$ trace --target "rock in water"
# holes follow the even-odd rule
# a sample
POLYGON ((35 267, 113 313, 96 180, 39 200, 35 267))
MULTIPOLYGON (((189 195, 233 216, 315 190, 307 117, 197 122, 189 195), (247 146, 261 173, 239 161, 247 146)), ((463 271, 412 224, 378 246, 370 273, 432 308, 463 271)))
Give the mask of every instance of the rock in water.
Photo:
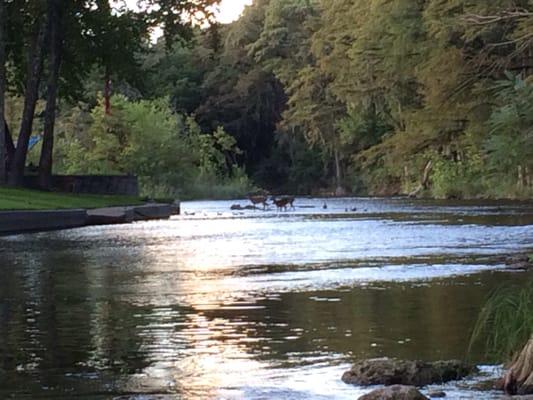
POLYGON ((398 385, 425 386, 431 384, 439 384, 454 380, 459 380, 477 371, 476 367, 469 365, 457 360, 432 362, 410 361, 387 358, 378 358, 376 359, 363 360, 354 364, 351 369, 343 374, 342 379, 345 383, 353 384, 362 386, 379 385, 398 385))
POLYGON ((384 388, 375 390, 359 398, 359 400, 428 400, 428 398, 418 391, 415 387, 411 386, 398 385, 395 385, 384 388))
POLYGON ((446 393, 442 391, 430 391, 428 394, 429 398, 442 398, 446 397, 446 393))

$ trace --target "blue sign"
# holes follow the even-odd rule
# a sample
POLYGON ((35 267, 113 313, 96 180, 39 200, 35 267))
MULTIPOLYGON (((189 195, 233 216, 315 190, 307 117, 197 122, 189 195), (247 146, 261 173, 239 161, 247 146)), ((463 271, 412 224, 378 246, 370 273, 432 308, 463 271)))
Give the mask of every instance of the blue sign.
POLYGON ((31 136, 29 140, 29 150, 30 150, 43 138, 40 136, 31 136))

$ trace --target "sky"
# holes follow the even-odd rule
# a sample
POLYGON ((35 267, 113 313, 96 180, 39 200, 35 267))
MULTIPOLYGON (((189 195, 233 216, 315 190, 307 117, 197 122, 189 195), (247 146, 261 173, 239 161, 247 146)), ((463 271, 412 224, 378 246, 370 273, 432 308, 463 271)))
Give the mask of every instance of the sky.
MULTIPOLYGON (((252 0, 222 0, 218 8, 217 13, 217 18, 219 22, 224 23, 229 23, 235 21, 240 16, 246 5, 250 5, 252 2, 252 0)), ((135 8, 137 0, 125 0, 129 7, 135 8)))
POLYGON ((238 18, 244 9, 245 5, 250 5, 252 2, 252 0, 222 0, 219 8, 219 12, 217 18, 221 23, 228 23, 232 22, 238 18))

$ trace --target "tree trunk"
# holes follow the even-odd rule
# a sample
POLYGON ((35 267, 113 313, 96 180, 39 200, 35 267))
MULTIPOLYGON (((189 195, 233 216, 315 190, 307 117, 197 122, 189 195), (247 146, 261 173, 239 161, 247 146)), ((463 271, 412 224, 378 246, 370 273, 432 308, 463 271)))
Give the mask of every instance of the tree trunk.
POLYGON ((11 135, 7 121, 4 121, 5 135, 5 148, 7 161, 7 165, 8 167, 10 163, 14 156, 15 152, 15 147, 13 139, 11 135))
POLYGON ((39 165, 39 186, 44 189, 50 189, 53 159, 54 130, 56 115, 58 85, 62 56, 63 37, 62 8, 60 0, 48 0, 49 8, 50 39, 49 52, 49 72, 47 87, 47 99, 45 113, 43 140, 39 165))
POLYGON ((343 180, 341 163, 339 150, 336 147, 334 150, 335 167, 336 187, 335 191, 335 195, 339 197, 344 196, 346 195, 346 191, 343 186, 342 183, 343 180))
POLYGON ((5 64, 6 64, 6 7, 5 0, 0 0, 0 185, 6 184, 7 172, 7 162, 6 139, 5 105, 6 70, 5 64))
POLYGON ((106 70, 105 80, 104 93, 105 113, 108 116, 111 112, 111 105, 110 101, 111 93, 111 79, 108 72, 106 70))
POLYGON ((522 395, 533 394, 533 336, 525 346, 518 356, 514 361, 506 374, 504 382, 504 389, 507 394, 516 395, 514 394, 522 395))
POLYGON ((517 170, 518 170, 517 179, 517 188, 522 190, 523 186, 524 179, 523 174, 523 170, 521 165, 518 165, 517 170))
POLYGON ((431 174, 433 168, 433 164, 432 160, 429 160, 426 164, 423 173, 419 186, 409 194, 409 197, 413 198, 419 196, 420 193, 424 190, 428 188, 430 174, 431 174))
POLYGON ((29 66, 25 92, 25 97, 24 106, 20 130, 14 157, 11 163, 8 178, 9 185, 19 186, 23 184, 25 166, 29 141, 32 131, 35 108, 38 98, 38 94, 39 84, 41 79, 45 46, 47 34, 47 25, 46 18, 43 16, 39 26, 37 34, 29 54, 29 66))

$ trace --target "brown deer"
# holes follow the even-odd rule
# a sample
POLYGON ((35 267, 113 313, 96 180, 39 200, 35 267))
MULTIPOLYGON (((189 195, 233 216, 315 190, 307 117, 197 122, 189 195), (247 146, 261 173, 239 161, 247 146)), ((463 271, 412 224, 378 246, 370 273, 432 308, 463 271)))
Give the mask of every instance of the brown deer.
POLYGON ((294 205, 293 204, 295 199, 291 196, 284 196, 279 199, 273 198, 272 199, 278 210, 279 211, 285 210, 285 212, 288 208, 289 205, 291 207, 290 208, 294 209, 294 205))
POLYGON ((253 196, 248 196, 248 198, 252 203, 255 206, 259 204, 262 204, 264 210, 268 206, 268 202, 267 204, 268 199, 267 196, 259 195, 251 195, 253 196))

